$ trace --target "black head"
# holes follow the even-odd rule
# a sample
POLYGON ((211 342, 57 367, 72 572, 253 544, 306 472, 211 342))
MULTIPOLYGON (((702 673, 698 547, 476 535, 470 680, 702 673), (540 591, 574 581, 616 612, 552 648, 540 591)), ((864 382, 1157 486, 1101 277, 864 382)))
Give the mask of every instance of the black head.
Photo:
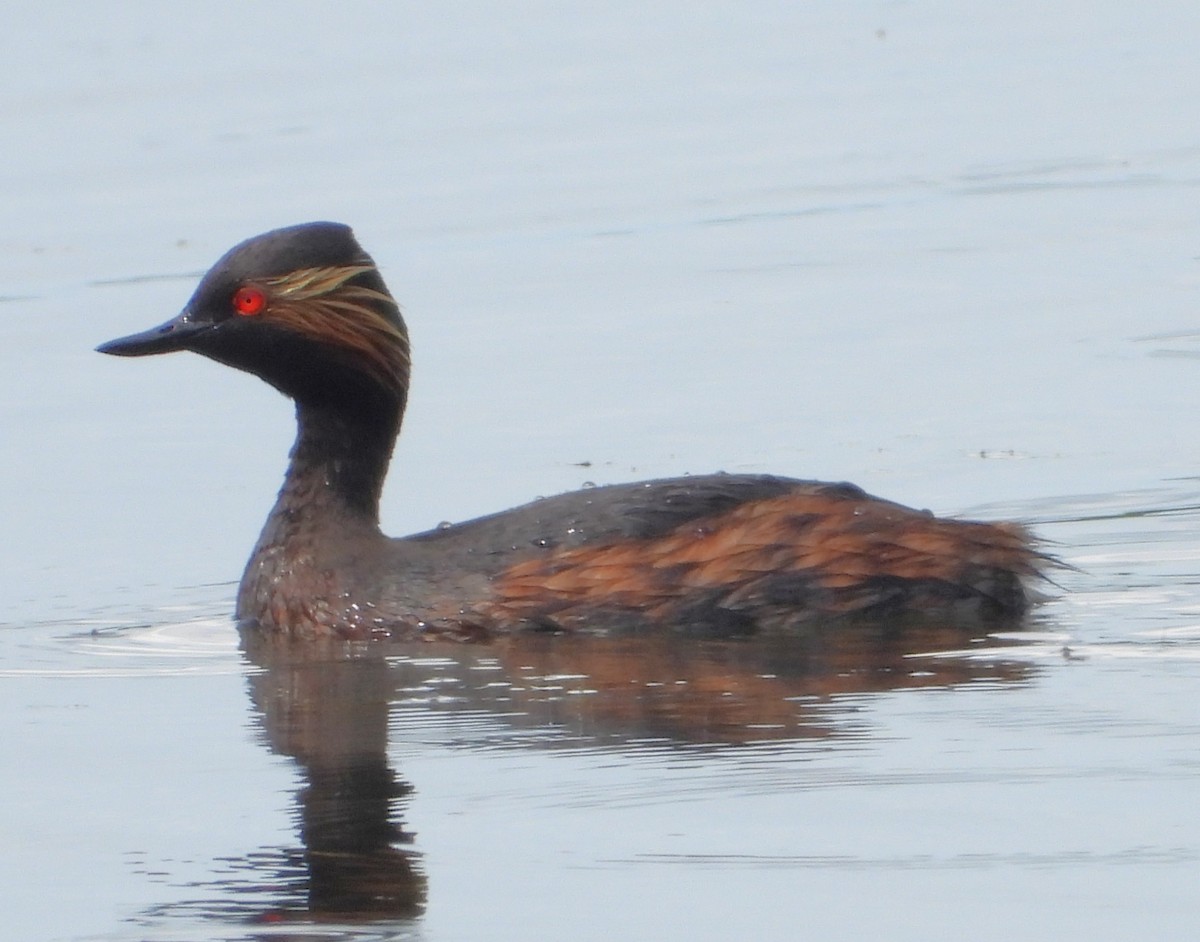
POLYGON ((205 275, 181 315, 155 328, 100 345, 99 352, 122 356, 138 356, 184 350, 197 352, 227 365, 256 374, 302 404, 384 397, 403 408, 409 377, 409 345, 404 322, 371 257, 360 247, 348 225, 315 222, 271 231, 243 242, 226 253, 205 275))

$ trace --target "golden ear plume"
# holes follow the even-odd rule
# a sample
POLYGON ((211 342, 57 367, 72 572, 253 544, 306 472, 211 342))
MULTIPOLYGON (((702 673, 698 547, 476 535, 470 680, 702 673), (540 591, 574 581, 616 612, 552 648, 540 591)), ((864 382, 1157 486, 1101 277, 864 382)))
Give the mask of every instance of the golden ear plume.
POLYGON ((401 392, 407 389, 410 370, 410 354, 408 337, 394 301, 386 292, 350 283, 357 276, 377 270, 371 264, 302 269, 262 281, 270 297, 265 316, 274 322, 320 343, 339 347, 356 355, 366 371, 387 388, 401 392), (397 310, 394 319, 385 314, 388 309, 397 310))

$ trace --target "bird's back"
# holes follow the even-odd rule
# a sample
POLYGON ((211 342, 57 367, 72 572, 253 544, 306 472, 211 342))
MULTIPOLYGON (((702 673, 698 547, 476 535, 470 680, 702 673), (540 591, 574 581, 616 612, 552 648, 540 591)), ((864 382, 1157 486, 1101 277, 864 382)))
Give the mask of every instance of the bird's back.
POLYGON ((1047 562, 1022 526, 947 519, 874 498, 852 485, 809 482, 776 477, 717 474, 593 488, 533 502, 506 512, 399 540, 446 564, 440 575, 461 597, 464 577, 473 576, 477 590, 461 616, 491 631, 528 627, 559 630, 663 627, 704 635, 746 634, 835 617, 917 615, 977 622, 1022 615, 1031 600, 1029 585, 1047 562))

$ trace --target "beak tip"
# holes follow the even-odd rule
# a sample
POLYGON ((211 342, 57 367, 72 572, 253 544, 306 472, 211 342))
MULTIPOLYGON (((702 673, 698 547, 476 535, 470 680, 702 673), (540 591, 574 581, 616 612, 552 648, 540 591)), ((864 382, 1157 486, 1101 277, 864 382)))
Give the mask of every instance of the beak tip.
POLYGON ((114 339, 98 345, 96 351, 104 354, 127 357, 135 357, 190 349, 193 339, 208 329, 210 325, 191 321, 186 312, 173 320, 154 328, 140 333, 114 339))
POLYGON ((109 355, 126 357, 135 356, 142 352, 139 344, 130 342, 132 338, 119 338, 102 343, 95 348, 96 352, 109 355))

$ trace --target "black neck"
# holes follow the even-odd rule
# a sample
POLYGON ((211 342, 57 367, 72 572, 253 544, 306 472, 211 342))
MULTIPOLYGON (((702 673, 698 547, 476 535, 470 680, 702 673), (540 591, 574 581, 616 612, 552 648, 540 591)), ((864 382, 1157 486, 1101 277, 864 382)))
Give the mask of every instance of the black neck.
POLYGON ((296 404, 298 432, 286 477, 275 510, 290 514, 334 514, 378 527, 380 496, 400 423, 401 408, 352 409, 333 404, 296 404))

